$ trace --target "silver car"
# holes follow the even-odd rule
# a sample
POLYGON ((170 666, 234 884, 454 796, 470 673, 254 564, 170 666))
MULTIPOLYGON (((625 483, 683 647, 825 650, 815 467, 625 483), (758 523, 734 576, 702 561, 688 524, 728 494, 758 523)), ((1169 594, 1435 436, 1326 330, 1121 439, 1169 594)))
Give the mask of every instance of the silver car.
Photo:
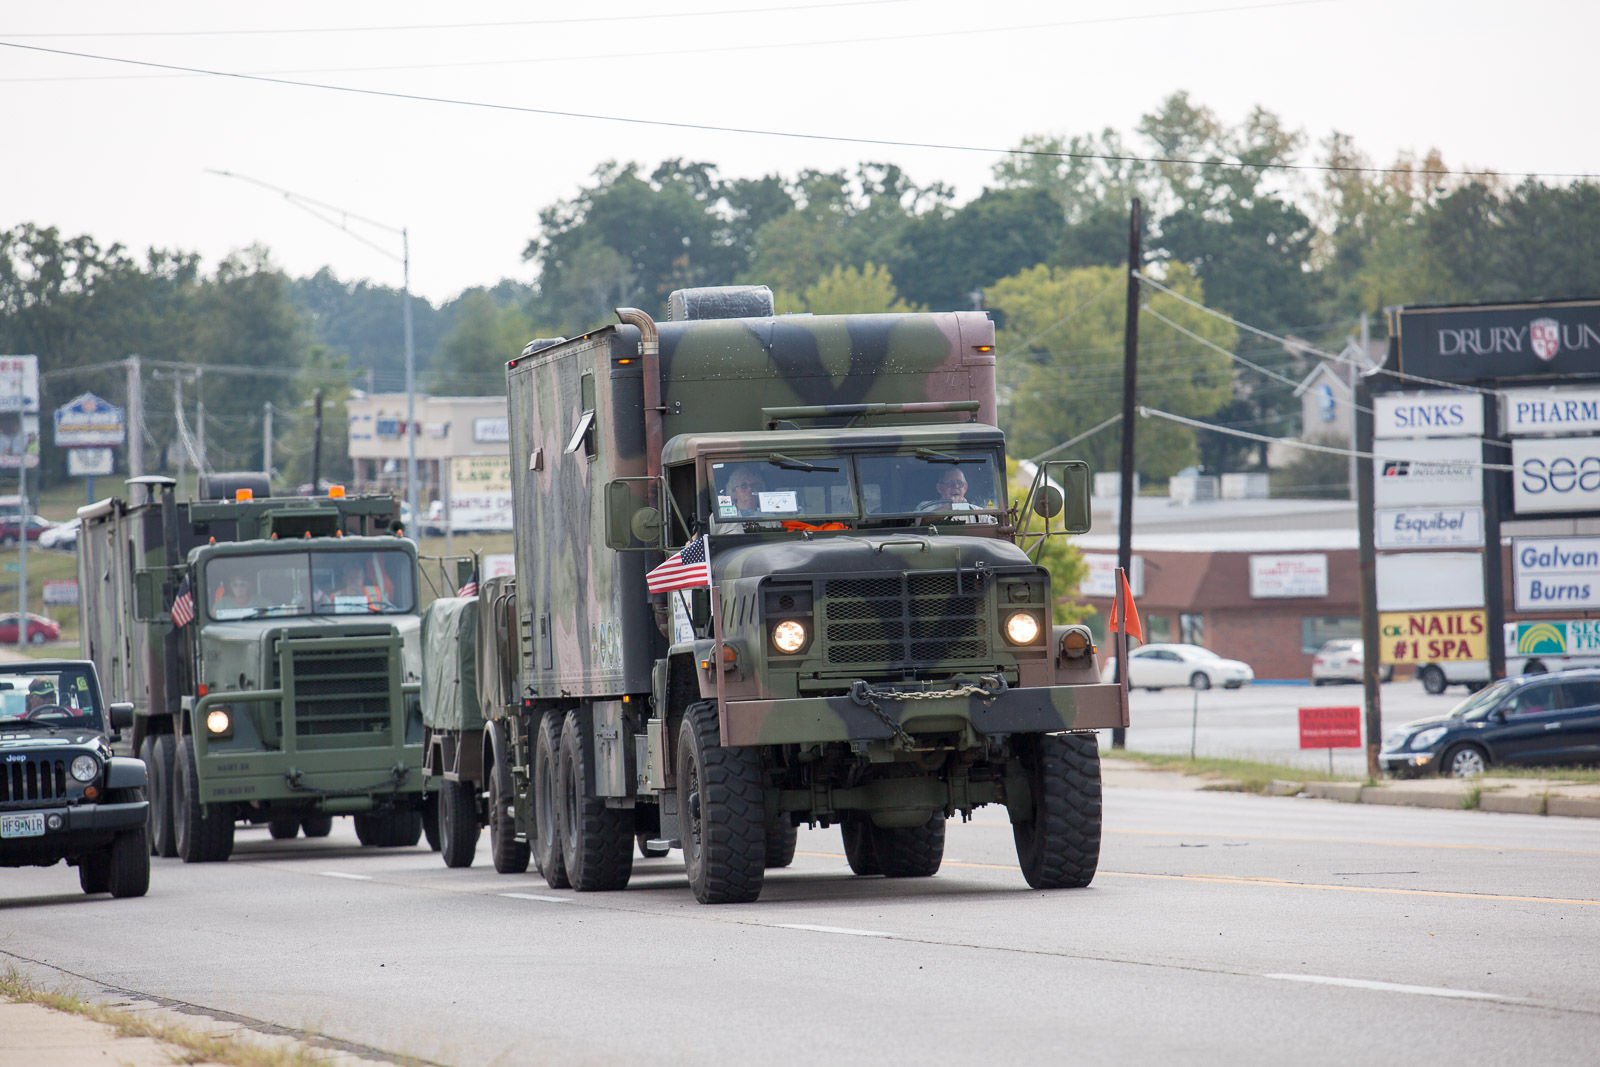
MULTIPOLYGON (((1331 640, 1325 643, 1314 656, 1311 669, 1311 682, 1317 686, 1341 682, 1360 683, 1363 678, 1364 660, 1363 643, 1360 639, 1349 638, 1331 640)), ((1392 677, 1393 665, 1382 665, 1379 670, 1379 680, 1387 683, 1392 677)))

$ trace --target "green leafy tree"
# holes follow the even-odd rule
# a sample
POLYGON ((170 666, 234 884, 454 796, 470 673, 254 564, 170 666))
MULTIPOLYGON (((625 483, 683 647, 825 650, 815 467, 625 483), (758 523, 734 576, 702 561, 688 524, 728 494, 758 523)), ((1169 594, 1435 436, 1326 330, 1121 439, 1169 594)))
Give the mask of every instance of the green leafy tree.
POLYGON ((965 309, 981 306, 981 291, 991 283, 1035 265, 1054 261, 1068 231, 1062 208, 1050 192, 1039 188, 986 190, 976 198, 950 213, 928 213, 909 222, 900 257, 891 264, 910 300, 938 310, 965 309))
POLYGON ((898 294, 892 277, 886 268, 870 263, 861 269, 838 266, 811 285, 798 297, 780 292, 773 294, 779 313, 804 312, 821 315, 913 312, 920 309, 906 303, 898 294))
POLYGON ((456 325, 440 346, 441 360, 429 378, 428 392, 439 395, 489 396, 506 394, 505 363, 518 355, 523 347, 534 335, 532 324, 522 309, 497 305, 487 292, 477 292, 465 296, 456 310, 456 325))

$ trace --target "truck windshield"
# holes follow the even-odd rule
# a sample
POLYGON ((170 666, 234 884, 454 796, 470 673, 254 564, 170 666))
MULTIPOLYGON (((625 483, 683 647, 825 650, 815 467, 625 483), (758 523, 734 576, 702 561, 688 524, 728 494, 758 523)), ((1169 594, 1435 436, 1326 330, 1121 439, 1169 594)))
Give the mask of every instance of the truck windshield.
POLYGON ((32 668, 19 664, 8 666, 0 675, 0 729, 27 722, 99 730, 103 727, 97 689, 87 671, 76 667, 46 667, 32 668))
POLYGON ((776 455, 743 461, 713 462, 710 466, 713 485, 712 527, 763 529, 785 521, 920 522, 943 518, 950 521, 994 523, 1005 505, 997 453, 991 449, 948 449, 920 448, 891 454, 816 454, 776 455))
POLYGON ((339 614, 408 614, 415 610, 415 592, 410 555, 399 550, 341 550, 220 557, 207 564, 204 577, 209 617, 218 620, 339 614))

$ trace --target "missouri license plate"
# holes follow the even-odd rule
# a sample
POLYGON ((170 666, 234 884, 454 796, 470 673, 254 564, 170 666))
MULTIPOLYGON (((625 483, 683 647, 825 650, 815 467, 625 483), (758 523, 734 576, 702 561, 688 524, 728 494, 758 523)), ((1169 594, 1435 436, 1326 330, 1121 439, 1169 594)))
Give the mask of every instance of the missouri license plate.
POLYGON ((44 813, 0 814, 0 838, 17 838, 43 836, 46 830, 44 813))

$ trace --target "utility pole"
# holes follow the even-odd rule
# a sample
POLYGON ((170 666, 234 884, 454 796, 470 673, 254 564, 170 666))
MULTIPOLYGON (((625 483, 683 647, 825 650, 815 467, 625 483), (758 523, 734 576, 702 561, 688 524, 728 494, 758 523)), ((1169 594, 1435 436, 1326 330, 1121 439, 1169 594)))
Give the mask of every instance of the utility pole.
POLYGON ((314 395, 314 434, 312 468, 312 496, 319 496, 321 492, 320 482, 321 477, 322 423, 323 399, 323 391, 319 388, 314 395))
MULTIPOLYGON (((1356 486, 1357 490, 1358 554, 1359 561, 1363 675, 1364 721, 1368 778, 1376 780, 1382 776, 1378 756, 1382 730, 1382 693, 1379 678, 1382 650, 1378 613, 1374 509, 1374 461, 1358 459, 1356 486)), ((1370 454, 1374 448, 1373 392, 1365 376, 1357 374, 1355 381, 1355 452, 1370 454)), ((1394 343, 1391 339, 1391 360, 1394 343)))
POLYGON ((187 448, 183 439, 182 428, 183 394, 183 377, 180 371, 173 375, 175 394, 174 408, 175 414, 175 429, 178 439, 177 482, 176 489, 180 495, 183 491, 183 483, 187 448))
POLYGON ((144 419, 144 408, 141 369, 141 357, 137 354, 130 354, 124 361, 127 374, 127 403, 128 413, 127 464, 129 477, 138 477, 144 473, 143 435, 144 419))
MULTIPOLYGON (((1121 434, 1118 563, 1124 574, 1131 574, 1135 463, 1134 435, 1137 378, 1138 328, 1140 293, 1140 272, 1142 268, 1141 235, 1141 202, 1137 197, 1132 200, 1130 215, 1127 290, 1125 313, 1125 337, 1121 434)), ((1125 748, 1126 730, 1119 727, 1112 730, 1112 749, 1125 748)), ((1126 657, 1118 657, 1117 672, 1119 682, 1127 677, 1126 657)), ((1113 598, 1121 594, 1119 589, 1113 591, 1113 598)))
POLYGON ((24 445, 19 468, 19 522, 18 537, 19 559, 18 563, 19 581, 19 598, 17 643, 20 648, 27 643, 28 599, 28 571, 27 567, 28 531, 30 516, 27 482, 27 461, 29 453, 24 434, 24 445))
POLYGON ((415 363, 412 310, 409 287, 409 241, 407 228, 402 228, 403 312, 405 363, 405 382, 407 398, 407 435, 408 449, 407 472, 407 494, 411 523, 417 525, 419 529, 407 529, 405 533, 415 541, 419 538, 420 518, 418 499, 418 473, 416 447, 417 430, 415 407, 415 363))
POLYGON ((263 426, 263 458, 262 467, 270 481, 273 465, 273 404, 269 401, 264 403, 263 426))

